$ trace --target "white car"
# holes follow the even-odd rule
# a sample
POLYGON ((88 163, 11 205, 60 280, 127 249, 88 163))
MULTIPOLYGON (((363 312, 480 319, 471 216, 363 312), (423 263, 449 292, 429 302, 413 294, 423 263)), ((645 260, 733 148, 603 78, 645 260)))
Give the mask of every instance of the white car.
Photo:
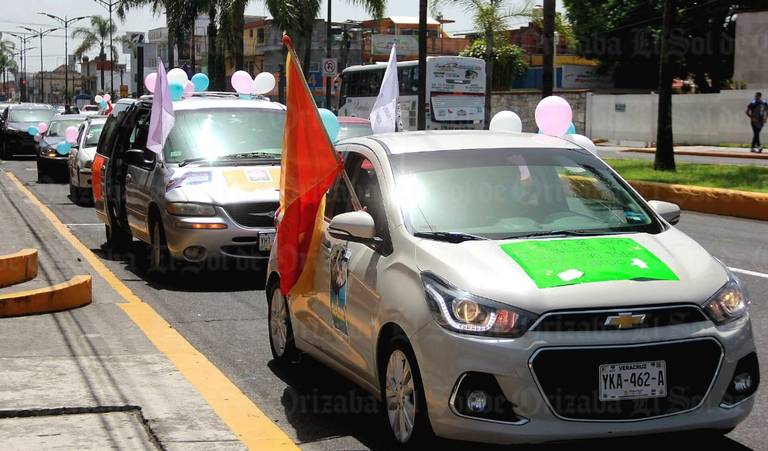
POLYGON ((445 438, 505 444, 542 442, 704 429, 723 434, 749 415, 760 378, 745 290, 728 268, 674 226, 681 212, 676 205, 644 200, 614 171, 588 151, 562 139, 540 135, 473 131, 396 133, 348 140, 337 146, 363 210, 355 211, 345 184, 341 178, 326 196, 325 229, 314 267, 314 287, 288 296, 280 291, 276 260, 281 250, 273 248, 267 275, 270 344, 277 363, 289 363, 300 350, 312 355, 384 401, 393 444, 406 445, 432 433, 445 438))
POLYGON ((68 168, 70 196, 71 200, 76 203, 92 203, 92 166, 94 157, 101 133, 107 118, 104 116, 89 116, 80 126, 78 139, 76 145, 72 146, 68 158, 67 164, 68 168))

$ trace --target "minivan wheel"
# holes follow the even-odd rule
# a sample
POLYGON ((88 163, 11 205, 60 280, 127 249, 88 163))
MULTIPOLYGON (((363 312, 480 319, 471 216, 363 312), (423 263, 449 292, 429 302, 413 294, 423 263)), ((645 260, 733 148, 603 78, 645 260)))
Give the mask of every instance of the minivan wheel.
POLYGON ((269 335, 270 350, 275 361, 282 365, 288 364, 296 360, 298 353, 295 343, 287 300, 278 286, 273 289, 268 291, 268 313, 269 335))
POLYGON ((132 241, 132 235, 126 232, 120 228, 116 226, 105 225, 106 238, 107 246, 114 250, 121 250, 129 247, 132 241))
POLYGON ((156 218, 152 223, 152 231, 150 251, 149 271, 155 273, 165 273, 169 268, 171 257, 167 247, 162 221, 160 218, 156 218))
POLYGON ((394 335, 386 346, 380 367, 380 384, 381 396, 384 402, 384 408, 391 439, 394 445, 400 447, 411 447, 419 443, 431 432, 426 412, 426 402, 419 370, 414 353, 406 337, 402 335, 394 335))

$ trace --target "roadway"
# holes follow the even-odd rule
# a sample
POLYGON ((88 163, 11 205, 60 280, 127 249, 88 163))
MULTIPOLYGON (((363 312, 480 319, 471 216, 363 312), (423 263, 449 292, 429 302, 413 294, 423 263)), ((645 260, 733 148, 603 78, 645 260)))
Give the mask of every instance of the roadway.
MULTIPOLYGON (((302 448, 307 450, 384 449, 384 423, 375 401, 359 389, 311 359, 305 358, 289 373, 272 365, 267 336, 267 311, 263 285, 263 273, 239 270, 232 267, 202 270, 189 268, 161 280, 152 279, 145 272, 146 249, 138 241, 123 255, 110 254, 104 246, 104 228, 98 222, 93 209, 74 205, 68 197, 66 184, 36 184, 35 160, 4 161, 1 166, 13 173, 74 232, 80 240, 103 260, 107 267, 139 297, 149 304, 215 365, 302 448)), ((760 360, 763 364, 762 379, 767 382, 768 316, 765 296, 768 287, 768 223, 685 212, 679 226, 729 266, 750 272, 740 274, 753 296, 751 311, 760 360)), ((701 437, 702 445, 721 450, 764 449, 768 439, 768 408, 768 390, 761 388, 753 415, 732 433, 716 442, 701 437)), ((681 436, 663 436, 628 440, 606 440, 591 442, 588 449, 669 447, 670 440, 678 440, 681 436)), ((466 443, 436 440, 431 449, 467 449, 466 443)), ((585 449, 582 443, 534 447, 530 449, 585 449)), ((685 436, 685 444, 689 446, 698 438, 685 436)), ((472 449, 499 449, 495 447, 471 446, 472 449)))

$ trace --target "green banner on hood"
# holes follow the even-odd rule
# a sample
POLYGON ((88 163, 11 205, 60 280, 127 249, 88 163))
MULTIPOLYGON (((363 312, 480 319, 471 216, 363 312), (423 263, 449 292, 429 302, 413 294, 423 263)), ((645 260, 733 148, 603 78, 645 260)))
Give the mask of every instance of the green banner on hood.
POLYGON ((521 266, 539 288, 547 288, 594 282, 630 280, 678 280, 677 276, 668 266, 652 253, 631 238, 585 238, 581 239, 532 240, 509 243, 501 245, 501 249, 521 266))

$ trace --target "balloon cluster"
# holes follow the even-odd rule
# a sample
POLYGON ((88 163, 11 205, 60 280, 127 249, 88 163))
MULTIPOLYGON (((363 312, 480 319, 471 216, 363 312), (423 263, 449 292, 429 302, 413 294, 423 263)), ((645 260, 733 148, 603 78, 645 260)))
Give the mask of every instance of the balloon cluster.
MULTIPOLYGON (((78 127, 72 126, 66 128, 64 135, 65 139, 56 145, 56 152, 60 155, 66 155, 70 152, 72 145, 76 143, 79 132, 78 127)), ((42 138, 42 135, 48 131, 48 124, 44 122, 40 122, 37 126, 31 126, 27 128, 27 133, 34 136, 34 142, 40 142, 42 138)))
MULTIPOLYGON (((573 113, 570 104, 560 96, 550 96, 541 100, 535 109, 535 120, 541 134, 561 137, 594 153, 596 149, 594 143, 585 136, 577 134, 575 126, 572 121, 573 113)), ((502 131, 518 133, 522 132, 522 122, 519 116, 511 111, 502 111, 494 115, 489 125, 489 131, 502 131)))
POLYGON ((245 98, 248 98, 253 95, 263 95, 269 93, 275 88, 276 82, 275 78, 271 73, 267 72, 259 73, 256 77, 252 78, 248 72, 240 70, 235 72, 231 77, 231 82, 232 86, 239 95, 245 98))
POLYGON ((96 95, 94 98, 94 102, 98 105, 99 109, 103 111, 107 109, 110 101, 111 101, 111 98, 110 94, 106 94, 102 95, 96 95))
MULTIPOLYGON (((202 92, 206 91, 209 85, 209 79, 207 75, 203 73, 195 73, 190 80, 184 70, 179 68, 174 68, 167 73, 168 87, 170 96, 172 101, 177 101, 182 99, 191 97, 194 92, 202 92)), ((147 75, 144 80, 145 87, 150 93, 154 93, 158 73, 154 72, 147 75)))

